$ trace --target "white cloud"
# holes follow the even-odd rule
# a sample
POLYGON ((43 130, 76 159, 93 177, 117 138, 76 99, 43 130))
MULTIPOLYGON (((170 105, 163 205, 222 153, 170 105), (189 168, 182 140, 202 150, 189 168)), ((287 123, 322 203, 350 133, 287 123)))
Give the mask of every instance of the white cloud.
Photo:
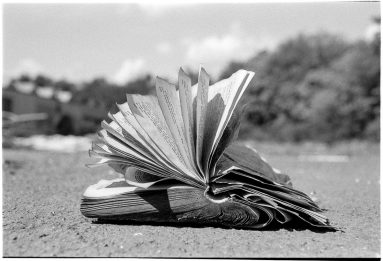
POLYGON ((28 58, 21 60, 14 70, 10 73, 13 76, 18 76, 22 74, 26 74, 33 77, 39 74, 43 73, 44 69, 39 63, 32 59, 28 58))
POLYGON ((168 54, 171 50, 171 44, 167 42, 160 42, 162 43, 158 43, 155 47, 157 52, 161 54, 168 54))
POLYGON ((144 4, 139 4, 140 9, 146 13, 147 14, 153 16, 157 16, 161 15, 165 13, 174 7, 174 5, 164 4, 158 4, 142 3, 144 4))
POLYGON ((374 40, 376 35, 379 34, 381 29, 380 24, 374 23, 372 24, 370 24, 366 29, 365 34, 365 38, 367 41, 371 41, 374 40))
POLYGON ((111 81, 117 84, 123 84, 130 81, 134 80, 141 76, 146 75, 147 71, 145 68, 145 61, 142 59, 138 59, 132 60, 128 59, 123 62, 121 66, 117 71, 111 78, 111 81))
POLYGON ((137 9, 142 12, 149 16, 153 17, 157 17, 168 13, 176 8, 189 7, 189 6, 194 3, 187 3, 181 2, 183 3, 171 2, 161 2, 159 1, 155 3, 153 1, 149 2, 141 1, 143 2, 137 3, 133 3, 121 5, 119 5, 117 10, 117 14, 121 14, 125 15, 128 13, 135 12, 138 10, 137 9))
POLYGON ((217 74, 229 61, 241 61, 249 58, 262 48, 272 48, 274 44, 271 39, 263 37, 257 38, 240 31, 239 25, 235 24, 227 34, 221 35, 211 35, 201 39, 185 39, 182 41, 186 46, 186 64, 195 67, 202 63, 212 74, 217 74))

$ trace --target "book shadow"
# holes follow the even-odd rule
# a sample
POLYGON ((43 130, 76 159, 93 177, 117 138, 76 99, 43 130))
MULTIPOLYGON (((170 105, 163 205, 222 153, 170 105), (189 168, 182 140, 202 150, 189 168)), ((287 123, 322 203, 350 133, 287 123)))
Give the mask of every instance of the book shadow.
POLYGON ((291 221, 285 225, 274 222, 263 228, 259 228, 227 226, 215 223, 203 223, 183 222, 159 221, 161 222, 130 220, 121 220, 105 219, 99 218, 91 222, 94 224, 106 224, 122 226, 146 226, 163 227, 186 228, 218 228, 228 230, 234 229, 237 230, 245 230, 268 231, 275 231, 286 230, 290 232, 299 231, 306 231, 308 230, 315 233, 322 233, 335 232, 339 230, 333 228, 325 227, 315 227, 308 224, 302 221, 297 220, 295 221, 291 221))

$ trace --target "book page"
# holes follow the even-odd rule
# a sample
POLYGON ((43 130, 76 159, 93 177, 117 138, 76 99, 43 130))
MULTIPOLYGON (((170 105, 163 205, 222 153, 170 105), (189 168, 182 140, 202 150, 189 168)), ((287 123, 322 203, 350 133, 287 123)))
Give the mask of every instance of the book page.
MULTIPOLYGON (((135 132, 138 136, 140 138, 144 141, 144 146, 147 146, 147 149, 155 156, 158 161, 168 169, 168 175, 172 174, 182 179, 183 177, 178 167, 174 165, 174 162, 171 162, 169 158, 163 152, 159 147, 159 145, 155 143, 145 130, 142 127, 133 114, 128 103, 127 102, 122 104, 116 104, 122 113, 125 119, 126 123, 131 124, 135 132)), ((185 180, 190 181, 187 176, 185 180)))
POLYGON ((225 129, 232 116, 233 112, 237 105, 244 92, 248 86, 254 75, 254 72, 247 71, 243 70, 240 70, 234 74, 233 85, 235 92, 230 95, 228 104, 230 105, 225 109, 219 126, 213 144, 214 146, 210 156, 212 156, 225 129))
POLYGON ((130 136, 129 143, 127 144, 135 144, 137 148, 141 149, 142 153, 145 153, 150 157, 154 158, 162 164, 165 164, 163 157, 159 154, 157 150, 153 149, 153 144, 149 143, 146 139, 143 138, 143 131, 139 134, 133 126, 132 124, 133 118, 135 122, 134 114, 131 114, 129 106, 126 103, 124 106, 122 104, 121 106, 126 114, 130 114, 130 117, 128 119, 120 112, 115 114, 111 114, 111 118, 126 132, 121 133, 126 137, 130 136), (125 105, 128 107, 126 109, 125 105))
POLYGON ((132 129, 131 134, 139 141, 143 141, 144 146, 148 146, 147 147, 154 155, 158 155, 163 158, 166 158, 165 154, 161 151, 155 143, 153 143, 151 139, 147 134, 142 128, 140 124, 139 124, 131 111, 131 110, 127 102, 122 104, 117 104, 118 109, 119 108, 123 115, 127 124, 131 125, 132 129))
POLYGON ((207 112, 209 117, 207 120, 212 122, 209 126, 208 133, 206 135, 204 161, 204 168, 209 168, 211 162, 211 158, 225 129, 238 102, 247 86, 252 78, 254 73, 243 70, 239 70, 230 77, 230 78, 217 83, 210 88, 209 95, 209 112, 207 112), (214 118, 218 118, 219 120, 214 120, 214 118))
MULTIPOLYGON (((145 151, 141 151, 138 147, 132 146, 130 142, 123 136, 122 132, 122 128, 115 122, 107 123, 103 120, 102 126, 106 131, 114 136, 121 141, 115 140, 121 143, 128 148, 135 151, 140 155, 148 161, 142 161, 140 158, 138 162, 134 157, 129 160, 130 165, 134 163, 138 165, 136 166, 141 166, 152 170, 157 172, 156 173, 165 173, 160 176, 166 175, 164 176, 169 176, 171 172, 169 167, 162 163, 157 161, 156 158, 149 154, 145 151)), ((123 152, 127 152, 125 147, 123 152)), ((109 158, 110 156, 102 154, 109 158)), ((113 160, 114 158, 110 158, 113 160)), ((155 175, 161 175, 157 174, 155 175)))
POLYGON ((204 138, 204 134, 206 117, 206 109, 208 100, 209 80, 209 76, 206 72, 203 67, 200 67, 198 79, 198 87, 196 101, 196 116, 195 120, 196 134, 196 157, 197 165, 200 171, 206 175, 203 168, 202 158, 204 138))
POLYGON ((136 143, 131 141, 131 140, 126 133, 125 134, 123 128, 113 121, 109 123, 108 124, 105 120, 101 122, 101 127, 106 130, 113 135, 123 142, 126 146, 135 151, 144 157, 151 160, 154 158, 146 149, 141 149, 141 146, 137 146, 137 144, 136 143))
POLYGON ((179 151, 175 141, 167 125, 163 115, 161 113, 161 109, 157 99, 153 96, 127 95, 128 104, 134 116, 143 129, 148 135, 150 138, 162 151, 173 165, 188 176, 198 180, 200 179, 197 173, 189 170, 186 166, 185 160, 179 151))
POLYGON ((170 162, 179 163, 185 164, 185 160, 180 153, 163 116, 161 113, 161 109, 156 98, 154 97, 138 95, 127 95, 128 104, 133 114, 137 121, 141 126, 143 130, 147 133, 150 138, 165 155, 169 158, 170 162))
POLYGON ((206 125, 205 129, 202 160, 205 173, 209 168, 209 162, 210 154, 212 150, 215 136, 218 130, 219 125, 223 114, 225 109, 228 105, 228 97, 230 94, 231 88, 227 88, 229 80, 225 79, 214 84, 209 88, 208 99, 208 103, 206 113, 206 120, 210 123, 206 125))
POLYGON ((134 150, 128 147, 124 144, 116 139, 110 136, 107 131, 104 129, 100 131, 99 132, 99 133, 101 137, 105 142, 109 146, 127 159, 138 159, 142 161, 150 163, 151 161, 138 153, 134 150))
POLYGON ((235 108, 231 117, 225 128, 221 137, 217 143, 217 145, 214 149, 214 150, 210 156, 208 162, 210 163, 208 164, 209 172, 213 175, 215 175, 216 171, 216 166, 218 161, 226 150, 233 142, 236 138, 237 139, 240 127, 240 122, 242 113, 245 106, 240 107, 242 108, 235 108))
MULTIPOLYGON (((169 166, 164 167, 151 160, 136 153, 125 144, 119 141, 112 136, 111 137, 105 128, 98 133, 105 142, 106 145, 113 154, 109 156, 104 154, 101 161, 96 164, 124 163, 129 165, 133 165, 139 168, 145 169, 149 173, 160 176, 168 177, 172 177, 172 174, 177 173, 173 171, 171 167, 169 166)), ((109 127, 106 124, 105 127, 109 127)))
POLYGON ((194 133, 195 125, 194 127, 193 105, 193 101, 191 85, 191 80, 181 68, 180 68, 178 77, 179 95, 183 120, 184 124, 184 130, 186 139, 188 144, 189 153, 192 157, 191 159, 196 165, 195 156, 195 140, 194 133))
POLYGON ((108 117, 115 122, 110 126, 120 129, 119 133, 125 137, 128 141, 141 149, 142 150, 144 150, 148 153, 152 153, 148 151, 148 144, 144 141, 133 127, 129 122, 124 116, 120 110, 119 112, 112 114, 114 113, 108 113, 108 117))
POLYGON ((161 181, 161 182, 167 179, 167 178, 160 177, 149 174, 146 172, 142 171, 137 168, 133 167, 129 167, 126 171, 124 176, 125 178, 125 182, 130 185, 146 189, 152 186, 161 181))
POLYGON ((87 167, 94 167, 107 164, 111 167, 117 172, 124 175, 125 173, 125 169, 131 166, 136 166, 134 167, 140 168, 153 175, 164 177, 168 178, 173 177, 167 169, 160 168, 156 165, 150 164, 143 161, 132 158, 127 158, 123 156, 119 156, 115 152, 113 155, 107 154, 101 154, 96 152, 92 150, 88 153, 90 157, 98 158, 100 160, 95 163, 86 164, 87 167))
POLYGON ((176 90, 176 86, 158 77, 156 79, 156 90, 159 104, 161 108, 164 118, 169 129, 179 150, 186 165, 189 169, 196 172, 196 168, 194 168, 194 162, 191 155, 189 153, 188 145, 185 137, 184 124, 181 111, 180 99, 176 90))
POLYGON ((133 136, 139 140, 143 141, 143 146, 144 146, 155 156, 157 160, 164 164, 169 168, 174 170, 173 164, 166 156, 158 146, 149 136, 141 126, 136 119, 131 110, 127 102, 122 104, 117 104, 118 108, 120 109, 123 114, 126 123, 131 125, 134 130, 134 131, 130 132, 133 134, 137 134, 133 136))
MULTIPOLYGON (((121 152, 117 150, 112 148, 112 145, 107 145, 103 140, 105 139, 100 138, 103 143, 97 143, 93 142, 92 145, 91 150, 89 150, 89 156, 100 160, 96 163, 90 163, 85 165, 88 167, 93 167, 106 164, 110 166, 116 171, 123 174, 125 173, 120 170, 134 164, 140 164, 140 166, 145 166, 152 169, 160 171, 165 172, 155 164, 147 164, 143 161, 138 161, 133 157, 127 157, 121 152), (116 166, 120 166, 117 170, 116 166)), ((106 135, 108 134, 103 134, 99 133, 100 136, 106 135)), ((159 173, 158 175, 162 176, 159 173)))

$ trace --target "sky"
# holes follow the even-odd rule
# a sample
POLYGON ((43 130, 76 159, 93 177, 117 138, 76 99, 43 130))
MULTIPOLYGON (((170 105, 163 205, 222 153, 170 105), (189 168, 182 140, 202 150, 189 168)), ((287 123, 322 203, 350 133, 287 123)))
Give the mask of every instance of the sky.
POLYGON ((54 79, 65 79, 75 82, 87 81, 97 77, 106 77, 109 81, 121 84, 135 79, 146 73, 175 79, 180 66, 197 70, 201 63, 213 77, 218 75, 228 62, 235 60, 239 61, 248 59, 263 49, 271 50, 284 41, 301 33, 309 34, 324 31, 339 35, 351 41, 368 37, 374 29, 371 24, 371 17, 380 15, 380 7, 378 2, 348 2, 312 3, 190 4, 155 5, 151 4, 4 4, 3 9, 3 71, 4 81, 25 72, 33 76, 42 73, 54 79))

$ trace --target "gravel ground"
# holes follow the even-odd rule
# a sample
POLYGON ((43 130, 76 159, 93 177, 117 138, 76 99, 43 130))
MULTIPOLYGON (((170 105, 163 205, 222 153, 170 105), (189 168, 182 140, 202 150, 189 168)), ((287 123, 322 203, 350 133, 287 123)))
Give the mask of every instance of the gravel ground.
POLYGON ((299 147, 287 148, 281 153, 273 153, 273 147, 262 146, 269 161, 274 166, 283 170, 291 176, 295 187, 317 198, 321 207, 329 210, 325 213, 333 224, 344 231, 322 233, 310 230, 284 229, 261 231, 199 227, 185 227, 133 224, 101 224, 82 216, 79 210, 81 195, 88 185, 93 184, 103 178, 114 178, 115 174, 105 167, 90 169, 83 166, 89 161, 86 153, 65 153, 4 149, 3 154, 3 256, 45 256, 93 257, 97 256, 136 257, 303 257, 380 257, 380 222, 379 145, 366 145, 361 148, 342 149, 321 149, 322 153, 346 153, 349 157, 349 161, 332 162, 303 160, 297 155, 303 153, 299 147))

